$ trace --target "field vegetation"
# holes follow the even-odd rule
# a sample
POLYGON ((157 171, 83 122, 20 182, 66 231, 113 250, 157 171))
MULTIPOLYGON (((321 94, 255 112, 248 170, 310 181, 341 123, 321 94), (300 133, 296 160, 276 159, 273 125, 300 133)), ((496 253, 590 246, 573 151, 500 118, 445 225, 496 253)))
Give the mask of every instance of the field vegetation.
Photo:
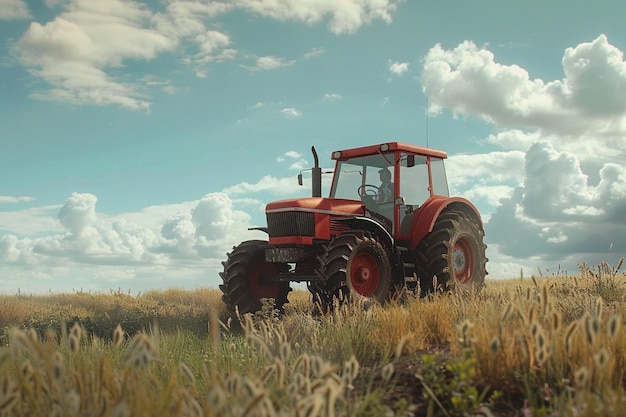
POLYGON ((308 291, 292 291, 284 314, 280 317, 269 302, 258 313, 233 320, 227 317, 217 289, 155 291, 132 296, 123 292, 0 296, 0 416, 329 416, 623 416, 626 409, 626 314, 624 310, 626 275, 620 271, 622 260, 617 264, 581 265, 579 274, 548 273, 543 276, 489 282, 480 294, 440 294, 420 299, 408 297, 385 306, 346 305, 325 316, 313 316, 308 291))

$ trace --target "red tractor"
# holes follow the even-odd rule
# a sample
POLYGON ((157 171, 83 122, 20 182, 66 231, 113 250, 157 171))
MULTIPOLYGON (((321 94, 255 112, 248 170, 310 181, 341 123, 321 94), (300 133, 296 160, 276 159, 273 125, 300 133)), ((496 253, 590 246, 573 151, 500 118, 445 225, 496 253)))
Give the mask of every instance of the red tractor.
POLYGON ((321 197, 321 170, 316 152, 312 148, 315 164, 312 173, 312 197, 283 200, 269 203, 266 207, 267 227, 256 228, 268 233, 268 240, 243 241, 229 253, 221 277, 222 298, 231 314, 253 313, 261 308, 261 299, 273 299, 277 310, 282 310, 287 300, 291 282, 306 282, 316 306, 323 312, 350 299, 362 298, 383 303, 404 290, 421 295, 437 290, 478 290, 483 287, 486 271, 484 232, 480 215, 473 204, 461 197, 450 197, 444 166, 445 152, 398 142, 392 142, 332 152, 332 159, 336 161, 329 198, 321 197))

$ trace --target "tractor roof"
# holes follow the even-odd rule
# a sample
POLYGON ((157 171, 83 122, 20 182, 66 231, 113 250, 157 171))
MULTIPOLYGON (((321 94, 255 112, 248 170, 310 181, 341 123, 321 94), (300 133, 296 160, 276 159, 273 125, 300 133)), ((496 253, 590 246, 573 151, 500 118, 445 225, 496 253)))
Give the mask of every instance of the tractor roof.
POLYGON ((409 144, 398 142, 388 142, 380 144, 348 149, 333 152, 331 156, 333 160, 344 160, 355 157, 365 156, 378 154, 382 152, 388 152, 397 150, 411 154, 425 156, 430 156, 440 158, 447 158, 446 152, 429 148, 409 144))

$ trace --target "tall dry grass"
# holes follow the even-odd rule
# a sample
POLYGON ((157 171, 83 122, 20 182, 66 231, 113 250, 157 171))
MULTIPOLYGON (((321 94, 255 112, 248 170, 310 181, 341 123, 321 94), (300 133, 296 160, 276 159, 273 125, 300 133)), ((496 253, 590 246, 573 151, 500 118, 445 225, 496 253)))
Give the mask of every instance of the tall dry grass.
POLYGON ((440 416, 622 416, 626 402, 626 342, 624 306, 626 276, 620 272, 621 262, 615 267, 604 263, 596 266, 581 265, 579 276, 559 275, 490 282, 481 293, 468 295, 442 294, 382 306, 346 305, 325 316, 312 316, 308 292, 293 291, 284 316, 277 316, 269 303, 257 315, 244 317, 238 327, 226 321, 218 290, 150 292, 133 297, 122 293, 0 297, 0 325, 4 332, 0 354, 0 415, 95 415, 132 416, 154 415, 225 416, 258 415, 344 416, 417 415, 440 416))

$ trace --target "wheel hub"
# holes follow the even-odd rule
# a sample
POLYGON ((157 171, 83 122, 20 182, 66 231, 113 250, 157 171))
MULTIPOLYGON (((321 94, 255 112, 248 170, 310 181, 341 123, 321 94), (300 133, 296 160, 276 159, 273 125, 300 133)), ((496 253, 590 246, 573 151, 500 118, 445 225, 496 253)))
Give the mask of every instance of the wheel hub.
POLYGON ((370 269, 367 267, 362 266, 362 267, 359 268, 358 275, 358 279, 359 277, 362 281, 366 281, 369 280, 370 276, 370 269))
POLYGON ((368 253, 361 253, 355 256, 350 265, 349 279, 354 290, 359 294, 365 297, 369 297, 373 295, 378 287, 380 278, 379 275, 378 265, 372 255, 368 253))
POLYGON ((453 253, 453 267, 455 271, 455 272, 462 271, 465 269, 465 258, 464 254, 462 250, 455 249, 453 253))
POLYGON ((468 283, 471 279, 473 271, 472 258, 472 252, 471 247, 466 239, 459 239, 455 244, 452 253, 452 260, 451 258, 452 267, 455 278, 459 283, 464 284, 468 283))

